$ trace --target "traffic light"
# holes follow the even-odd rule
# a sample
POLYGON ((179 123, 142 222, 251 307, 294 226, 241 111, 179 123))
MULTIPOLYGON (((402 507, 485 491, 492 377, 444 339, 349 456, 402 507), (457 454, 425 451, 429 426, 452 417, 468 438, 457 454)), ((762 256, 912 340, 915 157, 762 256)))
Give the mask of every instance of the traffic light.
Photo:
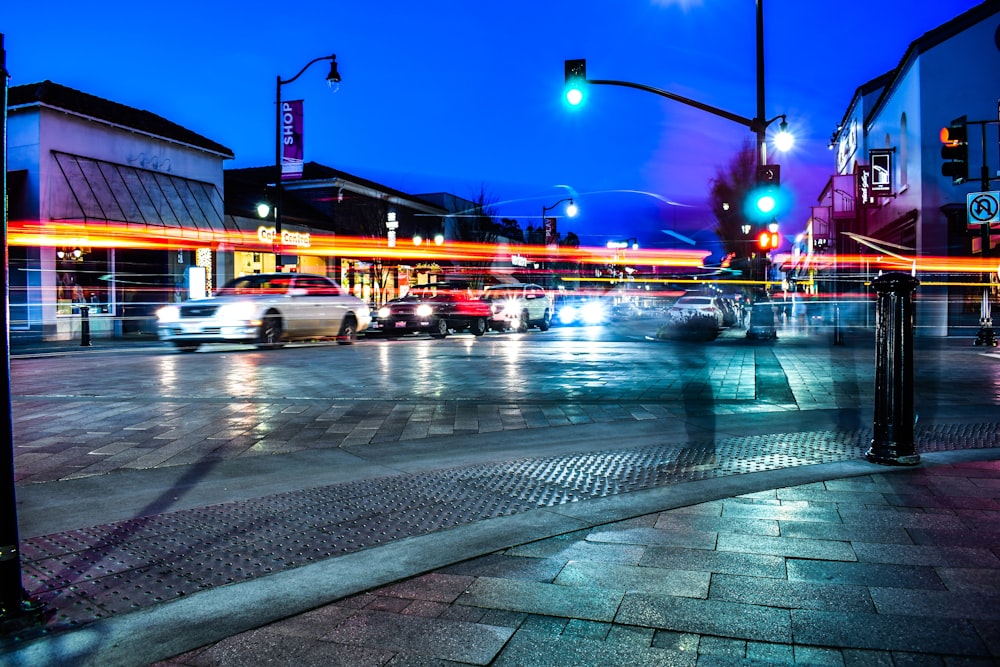
POLYGON ((758 247, 762 250, 770 250, 777 249, 780 244, 780 235, 776 230, 772 231, 765 230, 761 232, 758 238, 758 247))
POLYGON ((943 159, 950 160, 942 165, 941 173, 945 176, 950 176, 954 185, 962 184, 968 180, 968 154, 967 117, 963 115, 956 119, 952 120, 949 126, 941 129, 940 136, 942 142, 941 155, 943 159))
POLYGON ((568 104, 572 106, 578 106, 584 101, 584 87, 586 83, 586 59, 565 60, 565 99, 568 104))

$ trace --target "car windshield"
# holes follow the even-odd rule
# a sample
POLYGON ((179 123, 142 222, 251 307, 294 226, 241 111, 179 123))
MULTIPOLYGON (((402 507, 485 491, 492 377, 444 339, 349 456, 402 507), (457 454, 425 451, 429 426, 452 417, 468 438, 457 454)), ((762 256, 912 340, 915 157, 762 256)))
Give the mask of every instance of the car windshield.
POLYGON ((264 294, 283 293, 288 291, 292 284, 293 276, 279 276, 254 274, 232 279, 217 291, 219 295, 250 294, 264 294))

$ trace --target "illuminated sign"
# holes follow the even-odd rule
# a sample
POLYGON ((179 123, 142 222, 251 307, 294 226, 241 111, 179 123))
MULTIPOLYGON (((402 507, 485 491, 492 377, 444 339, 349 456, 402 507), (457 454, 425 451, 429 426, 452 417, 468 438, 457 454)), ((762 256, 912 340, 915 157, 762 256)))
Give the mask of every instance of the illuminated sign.
MULTIPOLYGON (((297 232, 282 230, 280 242, 283 245, 307 248, 311 245, 309 233, 297 232)), ((269 227, 259 226, 257 232, 258 240, 267 244, 273 244, 276 240, 277 232, 275 227, 269 227)))

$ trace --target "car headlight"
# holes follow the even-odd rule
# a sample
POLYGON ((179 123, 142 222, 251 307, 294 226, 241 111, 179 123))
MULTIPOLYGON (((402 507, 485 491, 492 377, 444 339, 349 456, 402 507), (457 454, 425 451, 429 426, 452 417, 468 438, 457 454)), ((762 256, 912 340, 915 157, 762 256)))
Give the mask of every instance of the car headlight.
POLYGON ((159 321, 164 323, 177 322, 180 318, 180 307, 172 305, 168 305, 160 308, 156 311, 156 315, 159 321))
POLYGON ((377 317, 381 319, 388 319, 391 314, 391 309, 386 306, 382 306, 377 312, 377 317))
POLYGON ((433 313, 433 309, 430 305, 426 304, 419 304, 416 309, 416 315, 423 318, 431 316, 433 313))
POLYGON ((250 320, 254 318, 256 314, 256 306, 251 302, 237 302, 221 305, 216 312, 215 318, 223 320, 235 320, 239 321, 250 320))
POLYGON ((560 312, 560 318, 563 323, 570 324, 576 320, 577 316, 576 308, 572 306, 565 306, 560 312))
POLYGON ((605 318, 604 312, 602 304, 596 302, 586 303, 583 307, 582 318, 587 324, 597 324, 602 322, 605 318))
POLYGON ((503 312, 508 315, 515 314, 519 314, 519 309, 517 300, 509 300, 504 302, 503 307, 503 312))

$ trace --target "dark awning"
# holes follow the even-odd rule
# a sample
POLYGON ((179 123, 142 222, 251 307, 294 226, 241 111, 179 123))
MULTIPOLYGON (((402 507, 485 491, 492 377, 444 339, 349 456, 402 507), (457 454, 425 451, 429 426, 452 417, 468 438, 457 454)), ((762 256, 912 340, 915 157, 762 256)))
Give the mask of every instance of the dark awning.
POLYGON ((124 224, 131 228, 135 225, 144 225, 143 232, 151 235, 202 241, 221 241, 240 230, 225 219, 222 195, 214 184, 180 177, 161 171, 157 171, 53 151, 54 158, 66 187, 53 183, 49 213, 52 220, 81 220, 85 223, 124 224))

